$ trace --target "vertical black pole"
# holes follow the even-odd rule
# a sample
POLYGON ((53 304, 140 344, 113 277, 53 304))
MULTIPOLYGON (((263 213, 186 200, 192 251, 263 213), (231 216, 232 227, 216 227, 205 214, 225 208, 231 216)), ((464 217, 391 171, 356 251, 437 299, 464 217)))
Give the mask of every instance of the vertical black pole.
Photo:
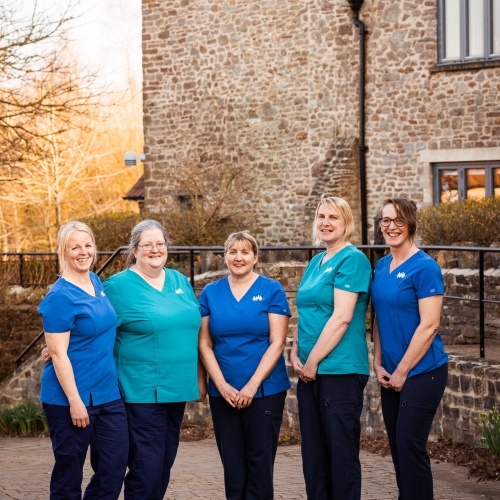
POLYGON ((364 23, 359 18, 359 12, 364 0, 348 0, 352 11, 353 21, 359 32, 359 126, 359 143, 358 147, 359 157, 359 172, 360 184, 361 206, 361 225, 362 245, 368 244, 367 202, 366 160, 366 152, 369 150, 365 143, 365 75, 366 71, 365 54, 365 44, 366 32, 364 23))

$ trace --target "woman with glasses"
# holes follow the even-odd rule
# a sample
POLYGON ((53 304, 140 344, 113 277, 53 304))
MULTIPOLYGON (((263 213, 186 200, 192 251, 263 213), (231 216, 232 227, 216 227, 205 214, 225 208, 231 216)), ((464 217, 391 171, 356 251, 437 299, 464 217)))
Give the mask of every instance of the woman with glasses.
POLYGON ((361 496, 361 467, 359 457, 361 425, 360 418, 363 407, 363 392, 369 377, 368 353, 365 324, 371 278, 371 266, 366 256, 349 242, 354 227, 353 216, 347 201, 337 197, 324 197, 317 206, 313 226, 314 243, 325 245, 326 249, 315 256, 308 265, 297 292, 298 330, 291 351, 290 359, 295 372, 299 376, 297 395, 302 443, 303 469, 308 500, 359 500, 361 496))
POLYGON ((206 382, 204 370, 198 371, 198 336, 201 320, 199 306, 188 279, 176 270, 166 268, 168 236, 161 224, 153 220, 144 220, 134 227, 131 234, 127 264, 127 269, 108 279, 104 284, 104 289, 119 318, 114 352, 116 359, 119 382, 124 397, 128 417, 130 448, 124 494, 126 500, 163 500, 170 478, 170 471, 175 459, 178 447, 182 420, 186 401, 203 400, 206 395, 206 382))
POLYGON ((442 272, 437 263, 414 244, 417 222, 417 208, 413 201, 401 198, 385 200, 379 224, 390 253, 377 263, 372 286, 372 301, 376 316, 374 332, 374 370, 381 389, 382 412, 388 436, 400 498, 407 500, 433 500, 433 482, 429 458, 426 447, 433 419, 447 383, 447 355, 444 350, 442 341, 438 333, 444 292, 442 272))

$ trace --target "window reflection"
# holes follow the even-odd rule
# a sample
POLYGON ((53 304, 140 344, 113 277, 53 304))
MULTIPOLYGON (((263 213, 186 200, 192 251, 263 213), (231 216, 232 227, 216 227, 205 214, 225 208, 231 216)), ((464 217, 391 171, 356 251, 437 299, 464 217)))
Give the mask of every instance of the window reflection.
POLYGON ((466 197, 469 199, 481 199, 485 198, 486 191, 485 190, 485 169, 466 169, 466 197))
POLYGON ((458 200, 458 170, 440 170, 440 178, 441 200, 442 203, 448 203, 453 202, 458 200))

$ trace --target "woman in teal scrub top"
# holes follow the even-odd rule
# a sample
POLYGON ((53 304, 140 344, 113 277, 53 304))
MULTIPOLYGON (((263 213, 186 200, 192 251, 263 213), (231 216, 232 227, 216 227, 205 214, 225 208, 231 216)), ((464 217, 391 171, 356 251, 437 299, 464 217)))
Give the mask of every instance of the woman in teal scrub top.
POLYGON ((108 279, 104 284, 105 291, 117 314, 118 324, 114 353, 116 358, 119 382, 127 409, 130 445, 128 466, 129 470, 125 478, 125 500, 163 500, 169 482, 170 471, 175 459, 178 447, 182 420, 186 402, 205 399, 206 391, 206 378, 203 370, 198 371, 198 336, 201 320, 199 305, 188 279, 176 270, 166 268, 168 236, 162 225, 155 220, 145 220, 136 225, 131 232, 127 269, 108 279))
POLYGON ((310 262, 301 281, 296 299, 298 314, 298 330, 291 352, 290 359, 295 372, 299 376, 297 395, 302 442, 303 469, 308 500, 342 499, 347 500, 359 499, 361 495, 361 470, 359 458, 360 434, 360 417, 363 406, 363 391, 369 376, 368 354, 365 322, 371 278, 371 266, 366 256, 349 243, 354 226, 351 209, 345 200, 335 197, 324 197, 316 209, 313 230, 314 242, 326 245, 326 250, 316 255, 310 262))

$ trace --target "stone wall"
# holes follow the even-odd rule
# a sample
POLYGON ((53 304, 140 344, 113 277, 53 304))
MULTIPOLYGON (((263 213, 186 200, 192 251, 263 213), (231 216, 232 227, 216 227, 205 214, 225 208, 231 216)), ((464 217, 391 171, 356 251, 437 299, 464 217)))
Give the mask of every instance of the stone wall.
MULTIPOLYGON (((442 438, 469 444, 475 444, 482 441, 482 430, 479 420, 480 412, 491 408, 500 401, 500 363, 472 358, 450 355, 448 385, 433 423, 431 439, 436 440, 442 438)), ((38 397, 40 385, 40 377, 43 365, 39 355, 35 355, 18 368, 14 374, 0 385, 0 404, 9 404, 38 397)), ((364 401, 364 408, 361 418, 363 434, 378 437, 385 435, 380 402, 380 389, 372 374, 365 390, 364 401)), ((296 378, 287 362, 293 386, 288 393, 285 406, 283 425, 283 432, 299 432, 298 410, 296 396, 296 378)), ((211 425, 208 401, 201 403, 188 403, 184 419, 191 424, 200 425, 211 425)), ((289 337, 285 355, 287 360, 292 338, 289 337)), ((371 365, 372 346, 370 343, 370 367, 371 365)))
MULTIPOLYGON (((249 201, 247 192, 238 192, 238 196, 258 209, 256 233, 262 244, 309 244, 311 212, 323 192, 342 195, 354 206, 358 229, 360 196, 356 154, 358 141, 359 41, 358 31, 354 26, 347 0, 250 0, 244 1, 142 0, 143 40, 145 167, 145 208, 157 210, 173 190, 171 172, 178 170, 186 157, 221 157, 225 163, 236 163, 255 174, 256 196, 249 201)), ((359 16, 366 26, 366 120, 368 220, 370 227, 384 197, 410 196, 422 205, 432 204, 432 162, 500 159, 500 102, 498 98, 500 67, 471 67, 453 71, 437 69, 437 2, 365 0, 359 16)))

